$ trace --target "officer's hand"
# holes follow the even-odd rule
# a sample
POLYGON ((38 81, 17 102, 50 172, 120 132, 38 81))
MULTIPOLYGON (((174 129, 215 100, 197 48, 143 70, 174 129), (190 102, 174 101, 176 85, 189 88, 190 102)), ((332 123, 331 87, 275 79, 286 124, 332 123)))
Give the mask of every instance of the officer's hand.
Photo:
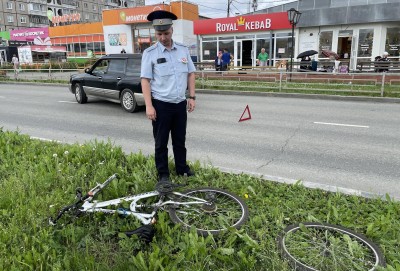
POLYGON ((195 100, 193 99, 189 99, 188 102, 188 111, 189 113, 193 111, 194 111, 195 107, 195 100))
POLYGON ((155 121, 156 119, 156 111, 154 107, 152 106, 146 106, 146 114, 149 120, 155 121))

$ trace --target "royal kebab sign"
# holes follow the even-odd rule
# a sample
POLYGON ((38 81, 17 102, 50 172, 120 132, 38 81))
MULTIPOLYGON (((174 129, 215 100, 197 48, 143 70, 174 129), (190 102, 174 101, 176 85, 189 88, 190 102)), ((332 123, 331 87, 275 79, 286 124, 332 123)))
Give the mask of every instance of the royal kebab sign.
POLYGON ((288 19, 286 12, 279 12, 281 13, 263 14, 258 14, 254 15, 242 16, 223 18, 203 20, 198 20, 194 22, 194 34, 199 35, 206 35, 226 33, 244 32, 263 31, 269 30, 288 29, 292 28, 288 19))

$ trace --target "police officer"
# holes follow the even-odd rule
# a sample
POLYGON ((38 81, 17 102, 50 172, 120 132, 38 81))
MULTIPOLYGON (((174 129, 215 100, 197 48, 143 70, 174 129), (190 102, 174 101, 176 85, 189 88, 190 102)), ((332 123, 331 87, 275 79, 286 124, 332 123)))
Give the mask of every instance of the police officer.
POLYGON ((142 90, 145 101, 147 118, 152 121, 153 130, 153 134, 155 141, 155 161, 159 178, 159 182, 169 182, 168 153, 167 147, 170 133, 171 135, 176 171, 177 175, 184 175, 193 176, 194 172, 189 167, 186 162, 186 149, 185 144, 186 138, 187 112, 192 112, 195 108, 195 68, 190 56, 188 48, 184 45, 173 41, 172 36, 173 32, 172 21, 177 19, 176 15, 170 12, 161 10, 151 12, 146 19, 152 22, 158 42, 148 48, 143 52, 141 68, 141 78, 142 90), (188 89, 188 96, 185 95, 188 89))

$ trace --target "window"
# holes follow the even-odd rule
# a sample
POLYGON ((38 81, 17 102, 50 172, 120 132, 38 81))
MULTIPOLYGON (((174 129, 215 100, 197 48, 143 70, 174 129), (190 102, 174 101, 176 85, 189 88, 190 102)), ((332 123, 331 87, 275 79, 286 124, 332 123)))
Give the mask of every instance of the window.
POLYGON ((141 72, 140 60, 139 62, 137 59, 129 58, 127 62, 127 67, 126 65, 127 70, 126 71, 126 75, 131 76, 140 76, 141 72))
POLYGON ((358 57, 371 57, 372 53, 372 49, 374 32, 373 29, 360 29, 359 32, 359 38, 358 53, 358 57))
POLYGON ((330 2, 332 1, 328 0, 317 0, 319 1, 315 1, 315 9, 324 8, 329 8, 330 6, 330 2))
POLYGON ((25 11, 25 4, 19 4, 19 10, 21 11, 25 11))
POLYGON ((95 4, 93 4, 93 11, 97 11, 97 5, 95 4))
POLYGON ((203 61, 206 60, 215 60, 215 59, 217 55, 217 46, 216 42, 203 42, 202 45, 203 49, 202 47, 203 52, 202 57, 203 55, 203 61))
POLYGON ((109 64, 109 60, 100 60, 102 61, 98 62, 96 66, 92 72, 94 74, 104 74, 107 69, 107 68, 109 64))
POLYGON ((123 73, 125 70, 125 59, 114 59, 109 62, 109 66, 107 72, 108 73, 123 73))
POLYGON ((7 2, 7 9, 13 9, 13 3, 11 2, 7 2))
POLYGON ((89 14, 85 14, 85 20, 89 20, 89 14))
POLYGON ((20 17, 20 23, 25 24, 27 23, 26 17, 24 16, 22 17, 20 17))
POLYGON ((13 23, 14 21, 14 17, 12 15, 8 15, 7 18, 7 22, 9 23, 13 23))
POLYGON ((88 8, 88 3, 84 3, 84 8, 88 8))
POLYGON ((321 32, 319 38, 319 57, 325 58, 325 56, 321 54, 321 51, 324 50, 332 50, 332 46, 333 32, 331 31, 324 31, 326 32, 321 32))
POLYGON ((400 40, 400 27, 395 27, 397 28, 387 28, 387 34, 386 38, 385 51, 387 51, 389 53, 389 57, 393 57, 394 56, 398 57, 399 55, 400 43, 399 38, 400 40))

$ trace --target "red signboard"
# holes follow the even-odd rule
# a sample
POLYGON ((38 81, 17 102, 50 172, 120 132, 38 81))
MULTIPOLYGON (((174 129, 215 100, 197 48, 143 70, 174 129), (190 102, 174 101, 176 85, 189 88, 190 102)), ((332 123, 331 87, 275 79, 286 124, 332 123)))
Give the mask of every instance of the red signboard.
POLYGON ((245 32, 262 31, 282 29, 290 29, 291 27, 288 17, 286 12, 281 12, 279 13, 265 14, 261 14, 242 16, 224 18, 201 20, 194 21, 194 34, 198 35, 209 34, 220 34, 224 33, 245 32))

